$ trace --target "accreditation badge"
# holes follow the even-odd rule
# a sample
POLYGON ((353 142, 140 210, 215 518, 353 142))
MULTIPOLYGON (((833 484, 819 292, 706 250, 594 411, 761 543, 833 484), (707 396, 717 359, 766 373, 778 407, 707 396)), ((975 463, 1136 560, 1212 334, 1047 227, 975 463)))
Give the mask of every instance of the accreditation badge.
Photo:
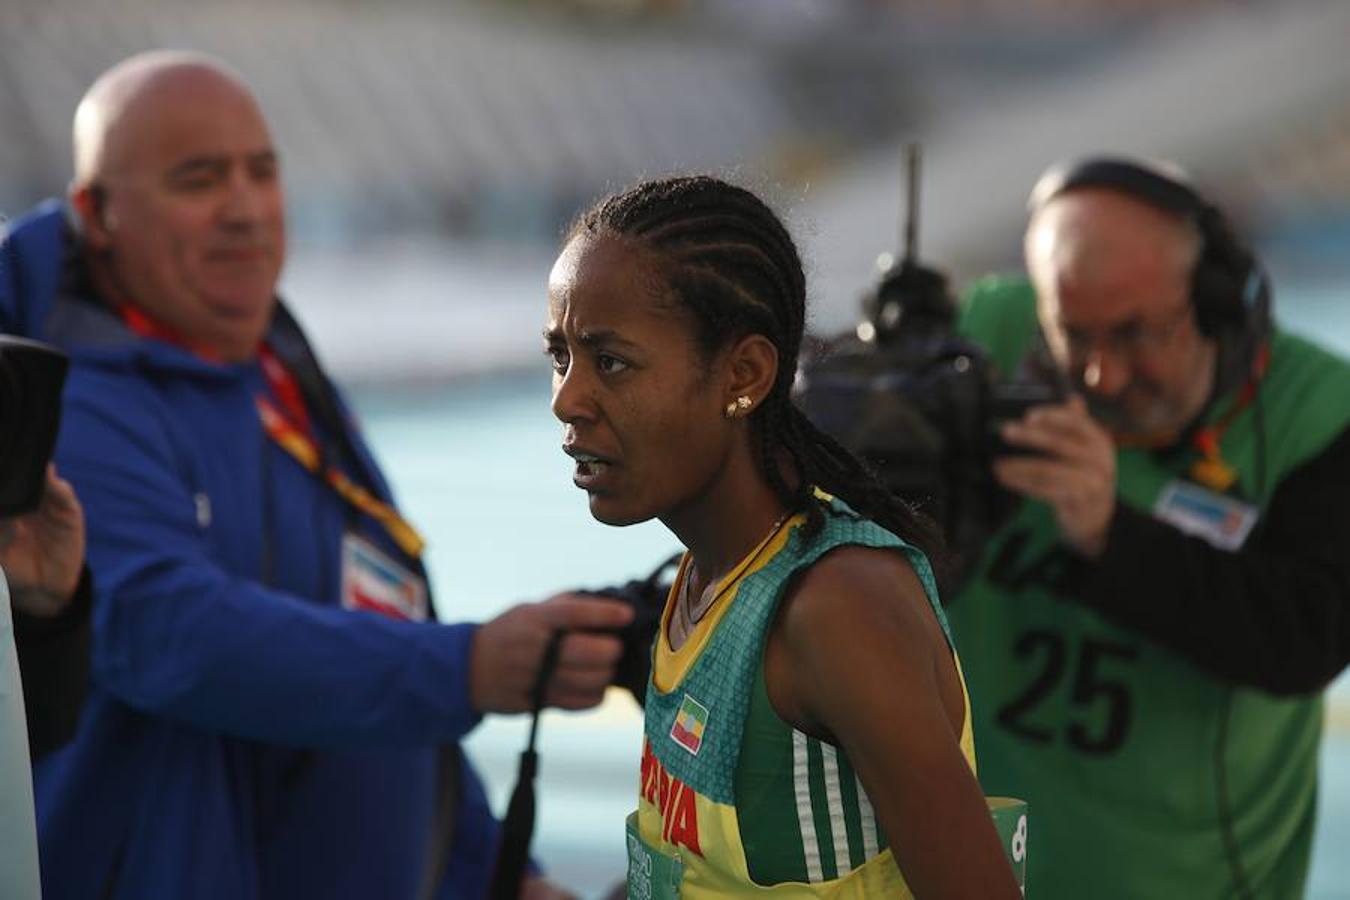
POLYGON ((1259 513, 1255 506, 1186 481, 1174 480, 1165 487, 1154 506, 1154 516, 1186 533, 1199 537, 1221 550, 1236 551, 1241 547, 1257 521, 1259 513))
POLYGON ((396 561, 363 537, 349 532, 343 537, 341 595, 342 608, 374 612, 401 620, 424 621, 428 619, 429 606, 427 586, 422 577, 396 561))

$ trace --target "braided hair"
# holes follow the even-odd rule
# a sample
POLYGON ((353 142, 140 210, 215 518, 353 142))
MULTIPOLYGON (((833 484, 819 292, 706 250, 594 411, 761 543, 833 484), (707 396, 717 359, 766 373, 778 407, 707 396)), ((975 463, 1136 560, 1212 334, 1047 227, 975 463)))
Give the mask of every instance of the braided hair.
POLYGON ((813 485, 840 498, 856 511, 932 555, 940 550, 940 536, 931 521, 885 487, 863 462, 811 423, 790 398, 805 325, 805 273, 794 243, 780 219, 753 193, 710 176, 695 175, 649 180, 599 201, 573 223, 563 244, 582 234, 612 233, 638 242, 653 252, 671 289, 696 320, 696 344, 707 360, 735 340, 749 334, 764 334, 777 348, 779 364, 774 386, 749 418, 760 470, 789 509, 807 512, 806 536, 815 536, 823 524, 824 505, 814 494, 813 485), (789 485, 778 462, 785 451, 798 475, 796 486, 789 485))

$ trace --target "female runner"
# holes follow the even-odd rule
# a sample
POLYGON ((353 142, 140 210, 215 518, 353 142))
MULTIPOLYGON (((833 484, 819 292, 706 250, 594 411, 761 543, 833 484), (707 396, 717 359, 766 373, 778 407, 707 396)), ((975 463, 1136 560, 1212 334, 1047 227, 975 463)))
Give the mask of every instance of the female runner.
POLYGON ((875 481, 851 455, 811 425, 789 399, 804 325, 805 281, 797 251, 783 225, 753 193, 700 175, 651 181, 600 201, 573 225, 550 275, 547 350, 554 366, 553 410, 564 425, 563 449, 575 460, 574 478, 597 520, 617 526, 659 518, 688 549, 663 613, 647 695, 638 811, 629 821, 629 896, 704 898, 717 896, 1019 898, 1020 894, 976 780, 968 703, 923 547, 931 535, 923 520, 875 481))

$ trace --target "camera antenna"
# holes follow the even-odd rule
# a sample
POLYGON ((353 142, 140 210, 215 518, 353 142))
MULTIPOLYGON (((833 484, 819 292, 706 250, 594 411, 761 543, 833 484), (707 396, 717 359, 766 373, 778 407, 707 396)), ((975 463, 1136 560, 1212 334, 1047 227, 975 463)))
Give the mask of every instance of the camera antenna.
POLYGON ((903 255, 902 262, 906 264, 918 264, 918 227, 921 155, 920 145, 916 142, 910 142, 904 148, 903 161, 906 190, 902 235, 903 255))
POLYGON ((903 179, 906 185, 899 233, 903 256, 898 262, 888 252, 877 261, 882 269, 880 282, 864 301, 865 319, 857 327, 858 337, 865 343, 890 343, 896 340, 902 331, 914 336, 944 334, 950 331, 955 319, 955 307, 948 294, 946 278, 941 272, 921 265, 918 256, 918 242, 921 152, 918 141, 905 144, 902 157, 903 179))

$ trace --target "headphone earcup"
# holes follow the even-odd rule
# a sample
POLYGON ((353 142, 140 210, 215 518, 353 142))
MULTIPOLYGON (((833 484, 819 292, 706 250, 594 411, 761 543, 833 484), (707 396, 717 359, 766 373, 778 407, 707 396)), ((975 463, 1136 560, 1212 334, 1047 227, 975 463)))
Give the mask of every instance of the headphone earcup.
POLYGON ((1193 281, 1193 300, 1200 329, 1207 337, 1216 338, 1227 332, 1246 336, 1264 327, 1263 320, 1268 318, 1268 289, 1256 257, 1237 237, 1222 214, 1207 202, 1202 201, 1195 220, 1202 237, 1202 254, 1196 265, 1193 281))
POLYGON ((1199 329, 1205 337, 1213 339, 1228 331, 1242 331, 1247 317, 1242 298, 1244 287, 1235 277, 1235 272, 1229 267, 1217 263, 1207 252, 1196 264, 1192 281, 1192 300, 1199 329))

